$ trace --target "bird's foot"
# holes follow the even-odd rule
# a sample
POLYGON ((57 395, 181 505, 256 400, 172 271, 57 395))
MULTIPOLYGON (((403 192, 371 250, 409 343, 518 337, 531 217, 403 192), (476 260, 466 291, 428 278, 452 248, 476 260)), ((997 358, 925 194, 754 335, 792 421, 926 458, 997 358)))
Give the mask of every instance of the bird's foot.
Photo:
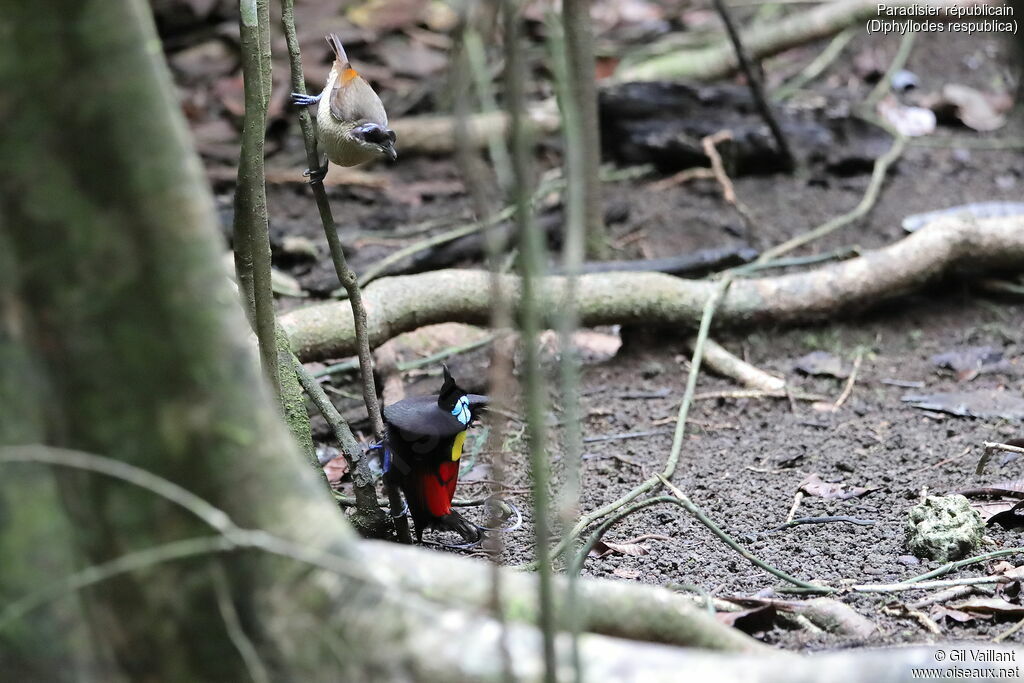
POLYGON ((329 166, 329 161, 325 158, 323 163, 319 168, 313 169, 308 169, 304 172, 304 176, 308 176, 310 184, 322 184, 327 174, 329 166))
POLYGON ((309 95, 292 92, 291 97, 292 103, 297 106, 310 106, 319 103, 322 95, 309 95))

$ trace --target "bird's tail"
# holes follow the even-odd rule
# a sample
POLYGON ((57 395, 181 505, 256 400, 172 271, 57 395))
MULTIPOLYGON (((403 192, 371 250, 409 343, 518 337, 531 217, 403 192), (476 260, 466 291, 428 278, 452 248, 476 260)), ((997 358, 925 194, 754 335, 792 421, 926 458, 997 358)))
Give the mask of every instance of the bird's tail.
POLYGON ((326 36, 326 39, 332 50, 338 63, 344 68, 350 68, 351 64, 344 49, 339 37, 337 33, 332 33, 326 36))
POLYGON ((457 533, 468 543, 477 543, 481 538, 481 530, 474 524, 465 519, 460 513, 453 511, 434 520, 434 527, 440 530, 445 530, 457 533))
POLYGON ((438 463, 435 468, 418 468, 400 480, 411 512, 419 532, 428 526, 457 533, 470 543, 474 543, 480 539, 480 530, 452 508, 451 503, 457 483, 459 464, 458 460, 438 463))

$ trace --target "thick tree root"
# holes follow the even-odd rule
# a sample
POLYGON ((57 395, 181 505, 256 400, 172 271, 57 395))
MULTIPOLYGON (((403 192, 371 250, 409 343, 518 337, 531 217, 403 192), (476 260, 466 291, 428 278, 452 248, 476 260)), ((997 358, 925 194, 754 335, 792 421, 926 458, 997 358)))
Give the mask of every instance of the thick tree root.
MULTIPOLYGON (((719 622, 687 597, 666 590, 629 582, 586 579, 577 582, 579 616, 582 631, 629 639, 733 652, 768 653, 770 649, 739 631, 719 622)), ((491 604, 491 571, 487 564, 401 546, 392 543, 368 542, 359 547, 370 557, 365 566, 403 568, 384 582, 441 602, 453 602, 483 610, 491 604)), ((507 572, 502 577, 502 601, 506 620, 536 624, 539 614, 537 579, 536 574, 507 572)), ((562 613, 566 583, 564 577, 558 577, 555 584, 556 613, 562 613)))
MULTIPOLYGON (((718 310, 715 321, 720 328, 794 322, 821 319, 840 311, 871 307, 881 301, 919 288, 924 284, 959 267, 988 268, 1024 266, 1024 217, 1017 216, 967 221, 955 218, 940 219, 898 242, 853 259, 794 274, 734 281, 718 310)), ((469 270, 443 270, 423 274, 385 278, 365 288, 370 344, 375 347, 395 336, 429 324, 453 322, 487 325, 491 314, 488 272, 469 270)), ((579 278, 577 303, 582 325, 638 324, 682 327, 681 333, 694 330, 704 303, 715 287, 715 282, 686 280, 659 273, 634 272, 584 275, 579 278)), ((346 301, 300 308, 280 318, 299 357, 305 361, 354 355, 356 348, 351 309, 346 301)), ((547 277, 538 292, 541 310, 559 311, 566 282, 563 277, 547 277)), ((502 283, 508 297, 518 305, 520 293, 518 277, 504 275, 502 283)))

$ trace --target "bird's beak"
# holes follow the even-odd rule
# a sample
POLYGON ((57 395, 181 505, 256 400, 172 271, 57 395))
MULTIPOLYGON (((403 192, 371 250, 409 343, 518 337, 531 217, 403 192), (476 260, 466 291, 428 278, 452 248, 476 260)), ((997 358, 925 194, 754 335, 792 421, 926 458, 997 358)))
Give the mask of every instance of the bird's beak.
POLYGON ((391 162, 396 161, 397 157, 397 152, 393 146, 390 145, 385 148, 384 152, 391 162))

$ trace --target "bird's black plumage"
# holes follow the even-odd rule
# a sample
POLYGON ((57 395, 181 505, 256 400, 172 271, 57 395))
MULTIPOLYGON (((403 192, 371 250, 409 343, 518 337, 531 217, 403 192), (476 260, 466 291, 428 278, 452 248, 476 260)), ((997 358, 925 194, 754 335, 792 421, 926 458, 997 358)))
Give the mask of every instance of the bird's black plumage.
POLYGON ((397 482, 405 495, 420 537, 426 527, 433 526, 457 532, 470 542, 479 541, 479 530, 450 507, 458 477, 459 463, 466 431, 472 421, 489 402, 486 396, 465 393, 458 385, 444 366, 444 382, 438 395, 406 398, 384 408, 383 415, 387 428, 385 448, 387 475, 397 482))
MULTIPOLYGON (((450 409, 446 410, 438 405, 437 396, 418 396, 407 398, 385 407, 383 411, 384 418, 389 424, 406 431, 425 436, 452 436, 466 429, 466 425, 462 424, 450 409)), ((471 415, 475 416, 478 410, 486 406, 488 400, 486 396, 465 393, 470 407, 471 415)))

